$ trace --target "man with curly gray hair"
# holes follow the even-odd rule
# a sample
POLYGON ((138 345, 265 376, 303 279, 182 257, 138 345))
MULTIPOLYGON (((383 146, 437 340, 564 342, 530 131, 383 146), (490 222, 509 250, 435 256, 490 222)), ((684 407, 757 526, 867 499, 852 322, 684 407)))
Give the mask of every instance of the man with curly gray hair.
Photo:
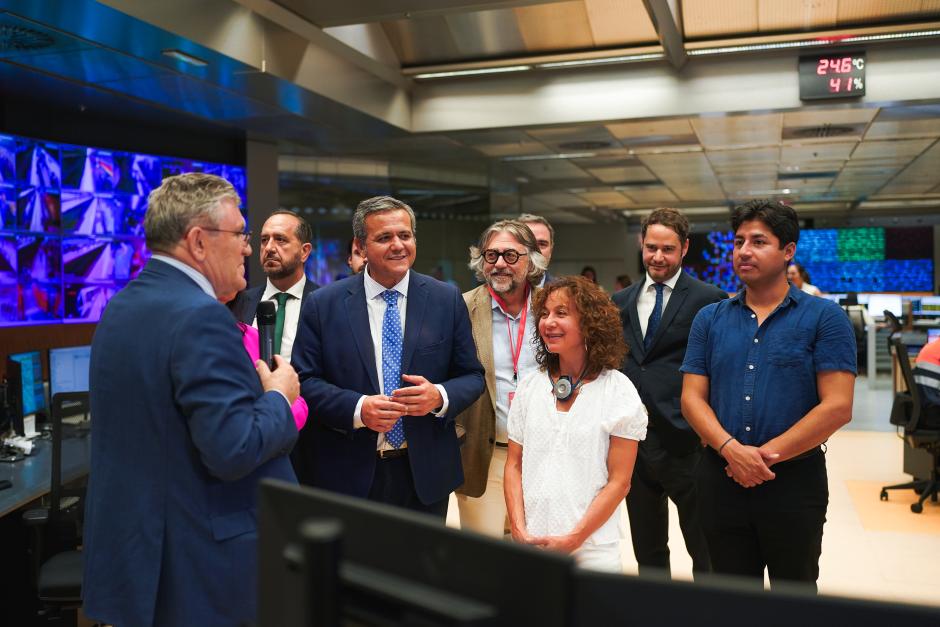
POLYGON ((478 357, 485 369, 486 387, 481 397, 456 419, 466 431, 466 441, 461 451, 465 482, 457 492, 462 527, 496 537, 503 537, 506 511, 502 482, 507 448, 507 416, 517 382, 537 367, 534 354, 535 317, 530 310, 532 290, 542 281, 547 264, 533 233, 527 225, 517 220, 502 220, 491 225, 483 232, 477 245, 470 248, 470 267, 484 284, 463 295, 468 307, 478 357))

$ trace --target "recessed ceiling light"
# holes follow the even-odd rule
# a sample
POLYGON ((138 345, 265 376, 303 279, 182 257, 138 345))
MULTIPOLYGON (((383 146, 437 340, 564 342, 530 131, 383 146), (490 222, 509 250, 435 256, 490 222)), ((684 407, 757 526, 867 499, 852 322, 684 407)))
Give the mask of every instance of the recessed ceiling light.
POLYGON ((475 69, 434 72, 418 74, 413 77, 418 80, 434 79, 478 75, 517 72, 526 71, 532 69, 532 65, 515 65, 513 66, 507 66, 475 69))

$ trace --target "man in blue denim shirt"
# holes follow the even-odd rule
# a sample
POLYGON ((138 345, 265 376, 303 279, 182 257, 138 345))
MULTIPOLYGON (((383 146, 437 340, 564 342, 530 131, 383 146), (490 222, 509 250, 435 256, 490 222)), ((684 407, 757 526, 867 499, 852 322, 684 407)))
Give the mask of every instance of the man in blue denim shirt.
POLYGON ((697 470, 697 486, 704 530, 715 572, 745 576, 762 583, 765 566, 772 585, 781 580, 800 581, 815 589, 828 496, 825 462, 821 444, 851 419, 857 350, 851 323, 835 303, 804 293, 787 283, 786 270, 795 253, 800 230, 794 209, 775 201, 752 201, 736 208, 731 218, 734 232, 733 270, 746 286, 735 298, 704 307, 694 319, 683 366, 682 411, 708 448, 697 470))

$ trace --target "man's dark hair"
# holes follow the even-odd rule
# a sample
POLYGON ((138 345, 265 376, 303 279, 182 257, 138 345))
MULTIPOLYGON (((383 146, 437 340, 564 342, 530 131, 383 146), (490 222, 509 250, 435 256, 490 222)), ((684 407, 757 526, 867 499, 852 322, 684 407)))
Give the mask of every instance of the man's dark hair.
POLYGON ((312 243, 313 237, 313 231, 307 220, 296 212, 285 209, 279 209, 272 212, 268 217, 272 217, 276 215, 286 215, 294 217, 298 220, 298 224, 295 230, 295 236, 300 240, 301 244, 312 243))
POLYGON ((644 220, 641 227, 641 235, 644 240, 649 226, 659 224, 671 229, 679 236, 680 244, 684 245, 688 238, 690 230, 689 221, 681 212, 673 208, 658 208, 648 215, 644 220))
POLYGON ((799 225, 797 213, 793 208, 779 201, 766 199, 756 199, 735 207, 731 216, 731 222, 732 230, 736 233, 743 223, 755 220, 763 222, 779 240, 781 249, 791 242, 795 244, 799 239, 799 225))

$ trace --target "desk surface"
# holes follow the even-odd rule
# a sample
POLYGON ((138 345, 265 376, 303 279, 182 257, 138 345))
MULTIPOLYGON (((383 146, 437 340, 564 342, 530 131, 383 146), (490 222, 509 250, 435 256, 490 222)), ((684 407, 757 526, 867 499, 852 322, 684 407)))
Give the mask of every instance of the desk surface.
MULTIPOLYGON (((17 509, 49 493, 50 489, 51 471, 52 441, 47 439, 36 439, 34 443, 34 454, 21 461, 10 463, 0 463, 0 479, 6 479, 12 482, 13 487, 0 491, 0 516, 4 516, 17 509)), ((67 435, 62 441, 62 482, 67 483, 88 474, 91 448, 90 433, 86 431, 81 435, 67 435)))

